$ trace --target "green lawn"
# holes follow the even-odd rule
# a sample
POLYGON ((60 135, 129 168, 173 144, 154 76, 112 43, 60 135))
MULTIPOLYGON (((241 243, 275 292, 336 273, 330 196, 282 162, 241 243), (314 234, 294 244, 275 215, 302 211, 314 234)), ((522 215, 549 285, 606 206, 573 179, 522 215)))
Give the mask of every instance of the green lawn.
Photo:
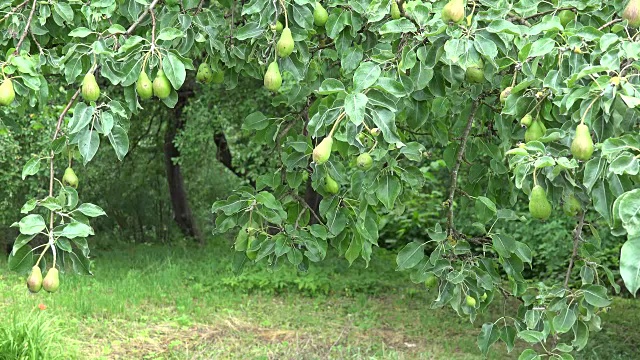
MULTIPOLYGON (((361 263, 349 268, 344 260, 333 260, 314 268, 306 275, 298 274, 286 266, 276 272, 269 272, 258 266, 251 267, 240 277, 230 272, 230 249, 218 239, 216 244, 205 249, 140 245, 118 250, 95 252, 95 277, 68 276, 57 294, 32 294, 27 293, 24 278, 9 272, 4 262, 0 264, 0 327, 11 328, 21 320, 33 318, 41 322, 48 339, 41 342, 52 343, 62 359, 326 359, 481 359, 475 341, 481 322, 497 317, 492 313, 472 324, 466 319, 458 318, 451 309, 430 310, 428 305, 433 296, 421 286, 411 284, 407 274, 394 272, 394 255, 379 251, 368 270, 361 263), (40 304, 47 305, 45 310, 37 309, 40 304)), ((639 359, 640 336, 636 329, 640 321, 640 304, 633 300, 616 299, 612 309, 603 320, 603 329, 577 359, 639 359)), ((491 359, 517 359, 515 352, 509 355, 502 344, 497 344, 490 355, 491 359)))

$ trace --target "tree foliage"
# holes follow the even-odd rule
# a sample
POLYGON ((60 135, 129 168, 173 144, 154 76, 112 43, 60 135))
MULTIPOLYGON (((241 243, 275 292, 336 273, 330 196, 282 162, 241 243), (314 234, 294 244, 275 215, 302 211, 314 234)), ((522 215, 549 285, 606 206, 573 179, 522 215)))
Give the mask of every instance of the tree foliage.
POLYGON ((128 130, 138 114, 159 101, 171 109, 178 101, 178 91, 189 77, 205 82, 223 82, 231 92, 242 78, 260 79, 273 94, 272 105, 281 109, 259 108, 247 115, 241 129, 252 132, 254 145, 270 147, 279 165, 277 171, 259 176, 254 184, 215 204, 216 231, 236 234, 234 262, 238 270, 249 261, 260 261, 274 267, 289 263, 303 270, 326 257, 330 246, 352 263, 361 257, 367 264, 378 241, 381 214, 403 211, 405 202, 421 191, 424 177, 417 165, 428 155, 443 159, 451 174, 440 223, 428 231, 423 240, 407 244, 397 255, 397 270, 410 271, 412 280, 438 286, 435 306, 449 306, 472 320, 498 296, 520 298, 519 311, 483 325, 477 343, 484 354, 499 339, 511 350, 516 339, 544 346, 522 352, 521 358, 572 358, 570 352, 584 348, 590 332, 600 329, 599 313, 611 303, 605 284, 616 287, 612 272, 598 262, 599 235, 587 219, 601 217, 623 242, 620 272, 627 288, 634 294, 640 286, 640 216, 638 106, 640 102, 638 82, 637 2, 566 1, 554 2, 491 0, 418 1, 364 0, 317 2, 308 0, 266 1, 143 0, 47 2, 33 1, 4 2, 0 7, 3 86, 0 90, 2 125, 14 132, 27 112, 48 110, 60 88, 72 89, 59 110, 50 145, 24 163, 21 176, 41 176, 49 194, 28 200, 14 226, 21 230, 8 264, 19 271, 36 264, 45 270, 44 254, 52 253, 52 266, 90 274, 88 237, 94 234, 89 219, 105 214, 99 206, 82 202, 75 188, 61 180, 62 170, 73 165, 69 154, 78 150, 84 165, 91 161, 101 146, 111 146, 121 161, 129 150, 128 130), (535 189, 528 204, 534 217, 577 216, 565 282, 539 285, 527 282, 522 273, 533 257, 528 246, 508 233, 496 231, 496 224, 521 220, 512 209, 535 189), (456 209, 474 207, 474 230, 462 232, 456 226, 456 209), (323 196, 318 206, 305 200, 310 190, 323 196), (369 153, 373 163, 358 167, 358 156, 369 153), (47 243, 32 249, 29 243, 41 235, 47 243), (571 273, 579 271, 580 283, 570 283, 571 273))

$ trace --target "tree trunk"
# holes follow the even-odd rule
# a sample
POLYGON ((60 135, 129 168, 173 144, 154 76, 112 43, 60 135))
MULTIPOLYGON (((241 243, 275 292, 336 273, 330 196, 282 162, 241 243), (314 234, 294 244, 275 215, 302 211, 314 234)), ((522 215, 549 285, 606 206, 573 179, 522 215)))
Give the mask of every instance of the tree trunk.
POLYGON ((188 80, 178 92, 178 101, 173 110, 168 120, 164 141, 164 145, 165 165, 167 173, 167 179, 173 211, 174 220, 184 235, 200 240, 201 236, 194 219, 188 200, 183 178, 179 164, 174 163, 173 159, 181 157, 179 150, 175 145, 174 141, 177 134, 184 126, 184 120, 182 117, 183 109, 192 93, 193 84, 188 80))

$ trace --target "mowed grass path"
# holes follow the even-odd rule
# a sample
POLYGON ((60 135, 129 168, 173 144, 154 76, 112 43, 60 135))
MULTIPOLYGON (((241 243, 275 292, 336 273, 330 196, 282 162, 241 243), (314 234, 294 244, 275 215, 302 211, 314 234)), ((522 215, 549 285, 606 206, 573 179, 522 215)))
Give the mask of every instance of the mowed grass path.
MULTIPOLYGON (((29 294, 24 283, 25 277, 8 272, 5 262, 0 263, 0 326, 30 314, 52 320, 61 330, 64 359, 445 359, 481 359, 475 340, 482 322, 497 318, 497 312, 478 319, 472 324, 466 319, 457 317, 451 309, 428 309, 434 294, 410 282, 407 274, 394 271, 395 262, 392 254, 380 250, 367 270, 362 263, 349 267, 345 260, 332 260, 320 265, 314 265, 307 274, 299 274, 286 265, 277 272, 269 272, 260 265, 250 267, 239 277, 231 273, 230 262, 232 252, 222 239, 217 239, 208 248, 169 247, 140 245, 117 250, 95 252, 96 266, 93 277, 67 276, 57 294, 29 294), (39 304, 46 305, 45 311, 38 308, 39 304)), ((640 336, 637 329, 640 324, 640 305, 636 301, 619 299, 603 320, 604 329, 577 359, 640 359, 640 336)), ((490 359, 517 359, 516 351, 508 355, 503 344, 496 344, 490 355, 490 359)))

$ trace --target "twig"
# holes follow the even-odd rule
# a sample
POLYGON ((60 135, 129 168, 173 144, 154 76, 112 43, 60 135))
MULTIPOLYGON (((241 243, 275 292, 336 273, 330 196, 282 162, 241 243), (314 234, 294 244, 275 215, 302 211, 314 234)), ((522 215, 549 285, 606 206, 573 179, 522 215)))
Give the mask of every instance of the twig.
POLYGON ((583 210, 579 216, 579 220, 574 231, 574 240, 572 253, 569 265, 566 274, 564 282, 564 288, 567 288, 572 270, 573 268, 575 259, 579 248, 579 244, 584 223, 585 212, 583 210))
POLYGON ((304 205, 310 212, 315 217, 319 224, 324 224, 320 218, 317 214, 309 205, 305 200, 298 195, 294 193, 290 193, 293 197, 304 205))
POLYGON ((126 32, 126 35, 131 35, 136 28, 146 16, 150 11, 152 11, 159 1, 160 0, 154 0, 149 6, 139 17, 128 29, 126 32))
POLYGON ((561 11, 566 10, 572 10, 575 8, 573 7, 565 7, 561 8, 556 8, 538 13, 522 18, 525 20, 528 20, 535 17, 542 16, 552 13, 561 11))
POLYGON ((25 1, 11 9, 0 21, 1 22, 5 20, 10 16, 14 14, 28 3, 29 0, 25 0, 25 1))
POLYGON ((235 22, 234 17, 235 11, 235 7, 236 1, 234 0, 232 4, 231 13, 230 32, 229 38, 230 40, 230 46, 233 47, 233 33, 235 22))
POLYGON ((451 235, 453 231, 453 208, 454 198, 457 186, 458 173, 461 165, 468 137, 477 111, 480 103, 485 95, 483 94, 478 97, 472 104, 470 114, 465 129, 463 133, 453 169, 451 173, 451 181, 449 194, 448 198, 447 227, 448 234, 451 235))
POLYGON ((607 27, 614 24, 622 21, 622 19, 614 19, 610 21, 599 27, 598 30, 601 31, 607 27))
POLYGON ((30 12, 23 32, 16 46, 16 48, 14 52, 14 55, 19 55, 19 50, 29 32, 30 25, 35 11, 37 0, 33 0, 32 5, 31 11, 30 12))
POLYGON ((41 55, 44 55, 44 51, 41 45, 37 40, 34 35, 33 32, 30 31, 30 34, 32 39, 36 45, 39 51, 40 56, 41 55))
POLYGON ((200 0, 200 1, 196 10, 194 13, 194 16, 201 12, 203 8, 204 2, 204 0, 200 0))

